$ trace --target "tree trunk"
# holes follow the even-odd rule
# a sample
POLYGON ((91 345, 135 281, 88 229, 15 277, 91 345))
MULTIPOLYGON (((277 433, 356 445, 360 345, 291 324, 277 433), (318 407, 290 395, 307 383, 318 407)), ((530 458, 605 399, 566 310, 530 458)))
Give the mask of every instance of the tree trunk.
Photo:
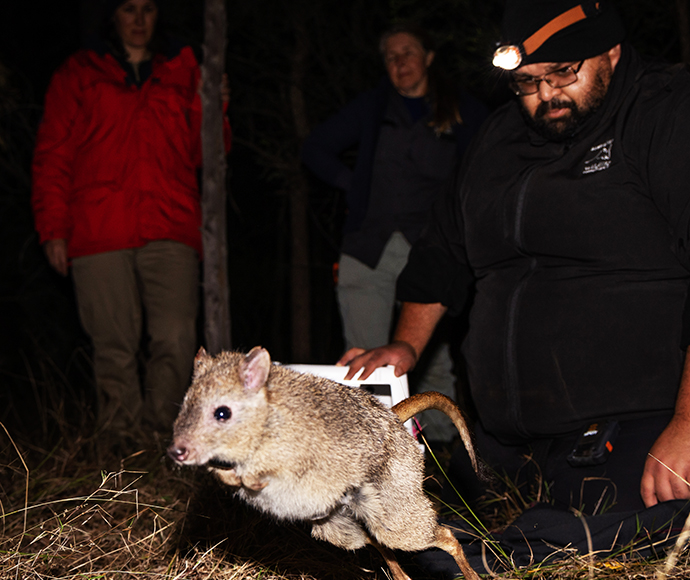
MULTIPOLYGON (((309 362, 311 357, 310 277, 308 221, 308 200, 306 180, 300 168, 299 159, 295 159, 295 176, 291 186, 290 211, 292 260, 291 265, 292 327, 292 357, 294 362, 309 362)), ((295 35, 295 44, 291 59, 291 78, 290 101, 294 125, 298 141, 302 142, 308 133, 305 101, 303 88, 306 74, 306 62, 308 54, 307 36, 303 10, 298 7, 293 13, 293 27, 295 35)))
POLYGON ((676 0, 676 5, 678 18, 679 34, 681 49, 681 57, 683 62, 690 65, 690 22, 688 0, 676 0))
POLYGON ((204 59, 202 67, 202 142, 203 156, 202 211, 203 216, 202 235, 204 252, 203 271, 205 341, 208 350, 213 354, 231 348, 230 311, 227 255, 226 210, 226 164, 223 134, 223 115, 220 89, 225 66, 226 32, 227 23, 224 0, 206 0, 205 9, 204 59))

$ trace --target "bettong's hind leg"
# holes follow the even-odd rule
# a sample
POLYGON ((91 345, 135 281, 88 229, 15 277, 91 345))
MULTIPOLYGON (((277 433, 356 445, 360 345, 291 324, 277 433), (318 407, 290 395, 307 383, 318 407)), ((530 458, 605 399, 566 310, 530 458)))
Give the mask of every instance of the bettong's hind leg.
POLYGON ((443 526, 439 525, 435 532, 436 540, 436 547, 442 549, 451 555, 454 559, 462 572, 465 579, 472 580, 480 580, 479 576, 470 565, 459 542, 450 529, 443 526))
POLYGON ((394 580, 411 580, 409 576, 404 572, 392 550, 380 544, 372 538, 368 536, 367 542, 378 550, 381 555, 384 559, 391 573, 394 580))
MULTIPOLYGON (((481 580, 479 576, 470 565, 459 542, 450 529, 439 525, 435 533, 436 539, 436 547, 442 549, 451 555, 456 562, 466 580, 481 580)), ((411 580, 409 576, 404 572, 392 550, 385 546, 379 543, 371 537, 367 537, 367 542, 378 550, 384 559, 389 568, 394 580, 411 580)))

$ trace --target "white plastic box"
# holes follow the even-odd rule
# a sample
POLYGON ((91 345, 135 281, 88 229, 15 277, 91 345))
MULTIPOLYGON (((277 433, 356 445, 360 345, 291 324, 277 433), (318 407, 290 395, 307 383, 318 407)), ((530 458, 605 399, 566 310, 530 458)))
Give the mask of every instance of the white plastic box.
MULTIPOLYGON (((285 366, 302 373, 309 373, 335 381, 348 386, 363 388, 375 396, 388 408, 409 397, 408 381, 406 373, 397 378, 394 373, 394 366, 390 365, 378 368, 366 379, 362 381, 355 379, 346 381, 344 378, 350 367, 330 365, 290 364, 285 366)), ((413 420, 408 420, 405 425, 412 435, 416 437, 416 431, 413 420)))

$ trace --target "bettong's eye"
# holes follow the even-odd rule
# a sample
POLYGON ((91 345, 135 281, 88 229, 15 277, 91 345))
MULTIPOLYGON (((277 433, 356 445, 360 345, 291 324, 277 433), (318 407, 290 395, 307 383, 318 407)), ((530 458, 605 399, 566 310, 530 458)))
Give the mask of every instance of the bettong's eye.
POLYGON ((217 421, 224 422, 230 419, 232 414, 230 409, 226 406, 222 406, 217 408, 214 412, 214 417, 217 421))

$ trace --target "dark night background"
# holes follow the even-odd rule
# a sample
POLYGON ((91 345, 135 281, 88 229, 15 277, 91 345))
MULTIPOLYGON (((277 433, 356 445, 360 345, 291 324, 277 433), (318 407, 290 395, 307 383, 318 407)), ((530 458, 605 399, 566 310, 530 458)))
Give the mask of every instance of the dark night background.
MULTIPOLYGON (((492 43, 498 39, 501 0, 317 0, 229 0, 227 68, 232 89, 230 116, 236 138, 228 163, 228 237, 233 347, 246 350, 259 343, 269 349, 276 360, 333 364, 341 352, 342 343, 331 270, 338 256, 339 232, 344 209, 342 195, 314 179, 299 163, 298 152, 303 134, 361 91, 374 85, 383 72, 377 53, 377 36, 394 19, 413 18, 437 33, 440 43, 438 56, 456 79, 493 108, 509 97, 489 63, 492 43), (302 235, 308 242, 309 284, 308 352, 304 360, 295 360, 292 347, 291 240, 302 235), (308 231, 291 232, 290 214, 303 193, 308 221, 308 231), (306 108, 306 126, 294 117, 295 88, 306 108)), ((34 136, 40 118, 43 97, 52 73, 97 25, 98 0, 2 0, 0 12, 0 421, 14 433, 52 433, 51 416, 67 416, 77 429, 87 420, 80 411, 92 402, 89 343, 79 327, 70 280, 50 271, 34 233, 30 205, 30 165, 34 136)), ((683 60, 683 39, 687 33, 687 1, 617 0, 632 42, 644 54, 674 62, 683 60)), ((169 0, 164 4, 171 33, 200 49, 203 39, 203 1, 169 0)))

